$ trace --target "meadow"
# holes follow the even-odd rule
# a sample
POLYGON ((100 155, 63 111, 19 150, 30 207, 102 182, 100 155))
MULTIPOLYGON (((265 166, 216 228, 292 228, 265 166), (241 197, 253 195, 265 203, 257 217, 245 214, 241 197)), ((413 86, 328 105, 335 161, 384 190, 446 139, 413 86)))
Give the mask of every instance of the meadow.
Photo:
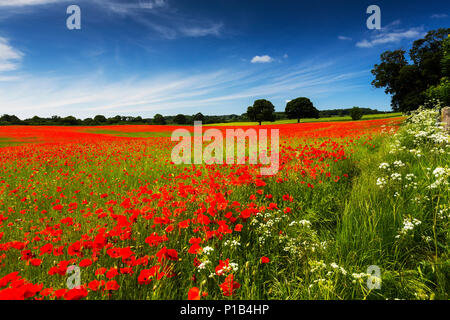
POLYGON ((44 127, 0 127, 0 299, 206 299, 447 299, 450 291, 449 226, 449 136, 437 125, 438 110, 420 110, 408 118, 398 117, 371 120, 274 124, 254 127, 280 129, 280 172, 273 177, 259 176, 259 165, 173 165, 170 156, 174 143, 170 141, 172 126, 44 127), (74 274, 72 265, 78 268, 80 284, 70 287, 74 274))

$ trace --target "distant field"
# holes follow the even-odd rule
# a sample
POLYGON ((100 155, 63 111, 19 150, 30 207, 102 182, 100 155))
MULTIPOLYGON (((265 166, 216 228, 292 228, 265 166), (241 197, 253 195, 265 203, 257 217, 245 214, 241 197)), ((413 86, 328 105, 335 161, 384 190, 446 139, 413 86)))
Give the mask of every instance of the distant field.
POLYGON ((92 128, 85 131, 89 133, 111 135, 120 137, 139 138, 160 137, 169 137, 171 136, 171 132, 126 132, 113 130, 109 130, 92 128))
POLYGON ((34 139, 32 138, 27 138, 20 141, 11 138, 1 137, 0 138, 0 148, 5 147, 12 146, 16 146, 32 142, 34 142, 34 139))
MULTIPOLYGON (((323 122, 347 121, 352 121, 352 118, 349 116, 344 116, 340 117, 327 117, 316 119, 302 119, 300 123, 323 122)), ((402 113, 388 113, 384 114, 379 114, 369 115, 363 116, 362 120, 368 120, 389 118, 398 117, 402 116, 402 113)), ((227 123, 208 124, 204 126, 248 126, 257 125, 257 122, 231 122, 227 123)), ((280 124, 288 124, 297 123, 297 119, 291 119, 289 120, 280 120, 273 122, 262 122, 263 125, 280 124)))

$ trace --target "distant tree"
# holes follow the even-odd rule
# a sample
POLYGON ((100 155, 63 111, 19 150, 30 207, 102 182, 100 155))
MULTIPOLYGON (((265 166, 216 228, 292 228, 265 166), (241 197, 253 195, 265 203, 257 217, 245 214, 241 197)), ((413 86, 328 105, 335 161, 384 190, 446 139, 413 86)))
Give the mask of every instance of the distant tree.
POLYGON ((32 118, 27 121, 28 122, 33 125, 39 125, 45 122, 45 119, 41 118, 37 116, 33 116, 32 118))
POLYGON ((56 115, 54 115, 51 117, 51 121, 53 124, 57 124, 60 123, 60 119, 62 118, 56 115))
POLYGON ((259 99, 261 100, 256 100, 253 105, 254 106, 250 106, 247 108, 247 112, 246 114, 250 121, 254 121, 259 123, 260 126, 263 120, 264 121, 274 121, 275 119, 275 108, 271 102, 267 100, 263 99, 259 99))
POLYGON ((350 112, 350 117, 351 115, 352 120, 356 121, 361 119, 363 115, 361 108, 355 106, 355 107, 352 108, 350 112))
POLYGON ((285 109, 286 116, 290 119, 297 119, 297 123, 300 123, 300 118, 319 118, 319 111, 314 107, 312 102, 308 98, 304 97, 300 97, 295 99, 288 102, 285 109))
POLYGON ((88 126, 95 125, 95 121, 91 118, 87 118, 83 120, 82 123, 84 125, 88 126))
POLYGON ((103 123, 105 123, 107 121, 105 116, 101 115, 97 115, 94 117, 94 121, 100 124, 103 123))
POLYGON ((13 115, 4 114, 1 118, 0 116, 0 121, 8 123, 13 125, 17 125, 22 124, 22 120, 20 120, 17 116, 13 115))
POLYGON ((120 115, 116 115, 115 117, 108 118, 107 121, 108 124, 119 124, 121 121, 121 117, 120 115))
POLYGON ((183 125, 181 124, 186 124, 187 122, 186 116, 182 114, 179 114, 175 116, 173 120, 175 124, 178 124, 183 125))
POLYGON ((75 125, 79 124, 79 120, 72 116, 69 116, 61 119, 63 125, 69 125, 67 126, 75 125))
POLYGON ((166 123, 166 121, 164 117, 160 114, 156 114, 153 119, 153 123, 156 125, 165 125, 166 123))
POLYGON ((203 124, 205 121, 205 116, 201 113, 197 113, 197 114, 193 116, 193 121, 201 121, 203 124))

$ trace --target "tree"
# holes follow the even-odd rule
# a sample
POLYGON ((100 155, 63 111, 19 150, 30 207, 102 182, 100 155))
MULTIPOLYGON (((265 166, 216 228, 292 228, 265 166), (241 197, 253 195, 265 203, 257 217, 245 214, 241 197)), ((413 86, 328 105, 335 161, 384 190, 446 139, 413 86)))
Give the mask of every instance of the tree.
POLYGON ((446 71, 446 62, 444 54, 444 40, 450 31, 450 28, 429 31, 424 38, 414 41, 413 45, 409 53, 412 63, 408 63, 404 50, 388 51, 384 52, 381 56, 381 63, 374 66, 372 73, 375 77, 372 83, 372 85, 378 88, 384 87, 386 93, 392 95, 391 104, 393 110, 402 112, 414 110, 424 103, 426 96, 425 92, 428 88, 439 84, 446 71))
POLYGON ((259 99, 261 100, 256 100, 253 105, 254 106, 250 106, 247 108, 247 112, 246 114, 250 121, 254 121, 259 123, 260 126, 263 120, 264 121, 271 121, 271 122, 275 120, 275 108, 271 102, 267 100, 263 99, 259 99))
POLYGON ((186 124, 187 120, 185 115, 181 114, 179 114, 175 116, 173 120, 176 124, 181 124, 179 125, 186 124))
POLYGON ((285 112, 289 120, 290 119, 297 119, 297 123, 300 123, 300 118, 319 118, 319 111, 314 107, 312 102, 308 98, 300 97, 295 99, 288 102, 285 109, 285 112))
POLYGON ((431 85, 437 84, 444 75, 442 73, 442 67, 441 63, 444 55, 444 42, 450 32, 450 28, 445 29, 441 27, 441 29, 429 31, 423 39, 415 40, 409 54, 415 65, 418 67, 425 82, 431 85))
POLYGON ((117 124, 121 122, 121 116, 119 115, 114 116, 116 117, 108 118, 107 123, 110 124, 117 124))
POLYGON ((62 124, 65 125, 70 126, 77 125, 79 124, 79 120, 72 116, 68 116, 66 117, 61 119, 62 124))
POLYGON ((166 123, 166 121, 164 117, 160 114, 156 114, 153 119, 153 123, 156 125, 165 125, 166 123))
POLYGON ((197 113, 197 114, 193 116, 193 121, 201 121, 203 124, 205 121, 205 116, 201 113, 197 113))
POLYGON ((94 117, 94 121, 98 123, 105 123, 107 121, 105 116, 101 115, 97 115, 94 117))
POLYGON ((354 106, 350 111, 350 115, 352 119, 352 120, 356 121, 361 119, 363 115, 362 109, 358 107, 354 106))
POLYGON ((88 118, 84 119, 82 123, 84 124, 82 125, 92 126, 90 125, 95 125, 95 121, 91 118, 88 118))
POLYGON ((10 124, 17 125, 22 124, 22 120, 20 120, 17 116, 13 115, 9 115, 5 114, 1 117, 0 116, 0 121, 9 123, 10 124))
POLYGON ((441 61, 442 69, 442 73, 443 77, 440 80, 439 84, 434 86, 430 86, 425 93, 426 97, 429 101, 437 100, 444 104, 442 106, 450 106, 450 36, 444 40, 443 47, 443 57, 441 61))

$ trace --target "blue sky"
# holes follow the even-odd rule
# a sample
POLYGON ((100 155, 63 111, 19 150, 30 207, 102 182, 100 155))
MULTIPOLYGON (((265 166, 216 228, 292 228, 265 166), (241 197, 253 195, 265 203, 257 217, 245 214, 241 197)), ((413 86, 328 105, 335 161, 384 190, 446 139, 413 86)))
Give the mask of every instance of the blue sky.
POLYGON ((279 111, 283 111, 287 101, 300 96, 308 96, 319 109, 345 108, 356 106, 390 110, 390 97, 381 89, 375 89, 370 84, 373 78, 370 72, 384 50, 409 49, 413 41, 425 35, 426 31, 442 27, 450 27, 450 1, 377 1, 349 0, 345 1, 253 0, 0 0, 0 113, 15 114, 22 118, 34 116, 73 115, 82 118, 103 114, 107 116, 124 115, 151 117, 155 114, 171 115, 179 113, 192 114, 199 112, 206 114, 241 114, 257 99, 263 98, 271 100, 279 111), (81 7, 81 30, 68 30, 66 26, 66 9, 71 3, 81 7), (374 3, 381 8, 381 30, 368 30, 366 8, 374 3))

